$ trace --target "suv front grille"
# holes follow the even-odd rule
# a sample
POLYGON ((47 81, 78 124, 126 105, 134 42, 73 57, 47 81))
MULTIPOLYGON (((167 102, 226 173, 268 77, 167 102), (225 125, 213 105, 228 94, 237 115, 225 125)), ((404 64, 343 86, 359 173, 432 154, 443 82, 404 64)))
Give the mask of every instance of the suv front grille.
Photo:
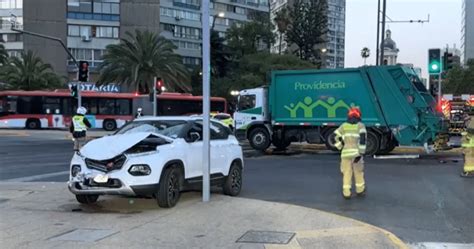
POLYGON ((87 167, 91 169, 95 169, 100 171, 107 172, 114 170, 121 169, 126 160, 126 156, 122 154, 114 158, 107 160, 95 160, 87 158, 85 160, 87 167))

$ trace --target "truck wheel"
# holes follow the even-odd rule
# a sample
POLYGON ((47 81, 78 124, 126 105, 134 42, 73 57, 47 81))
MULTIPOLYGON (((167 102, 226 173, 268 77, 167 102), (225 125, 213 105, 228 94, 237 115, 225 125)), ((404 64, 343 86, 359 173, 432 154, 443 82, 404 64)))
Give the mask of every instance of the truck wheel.
POLYGON ((367 134, 366 148, 366 152, 365 154, 370 156, 374 155, 379 151, 380 147, 380 139, 379 135, 371 131, 368 131, 367 134))
POLYGON ((252 148, 256 150, 264 151, 265 150, 270 146, 270 136, 266 128, 261 127, 257 127, 257 128, 252 129, 249 136, 249 142, 252 148))
POLYGON ((324 134, 325 144, 327 149, 333 151, 339 151, 334 144, 335 139, 334 138, 335 136, 334 131, 337 129, 333 128, 331 129, 330 129, 324 134))
POLYGON ((386 148, 382 149, 377 152, 377 154, 388 154, 396 148, 396 143, 394 141, 390 140, 389 140, 386 148))
POLYGON ((285 150, 291 143, 291 141, 289 140, 287 140, 283 138, 284 139, 273 138, 272 140, 272 144, 279 150, 285 150))
POLYGON ((103 125, 103 129, 107 131, 112 131, 116 129, 117 127, 115 120, 109 119, 105 119, 103 125))

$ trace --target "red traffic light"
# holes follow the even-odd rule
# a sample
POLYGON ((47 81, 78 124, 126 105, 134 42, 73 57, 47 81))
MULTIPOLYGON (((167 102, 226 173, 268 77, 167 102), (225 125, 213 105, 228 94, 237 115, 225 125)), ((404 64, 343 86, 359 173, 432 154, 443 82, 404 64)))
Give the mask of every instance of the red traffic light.
POLYGON ((161 89, 164 85, 163 81, 160 79, 158 79, 155 84, 156 89, 162 90, 161 89))

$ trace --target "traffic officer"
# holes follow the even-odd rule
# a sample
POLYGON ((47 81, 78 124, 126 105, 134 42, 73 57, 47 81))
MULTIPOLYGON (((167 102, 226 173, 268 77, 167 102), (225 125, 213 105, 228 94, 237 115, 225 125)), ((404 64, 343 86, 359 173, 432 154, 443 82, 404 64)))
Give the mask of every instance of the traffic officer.
POLYGON ((143 116, 142 112, 142 108, 140 107, 138 108, 137 109, 137 113, 135 114, 135 118, 138 118, 143 116))
POLYGON ((72 133, 74 144, 74 150, 77 151, 85 144, 86 140, 86 134, 87 128, 90 128, 91 126, 90 122, 88 120, 85 116, 87 109, 82 106, 78 108, 76 112, 77 114, 72 118, 70 128, 70 132, 72 133))
POLYGON ((343 178, 342 194, 345 199, 350 199, 351 197, 352 180, 353 174, 355 179, 356 192, 358 196, 364 196, 366 191, 364 176, 364 162, 362 156, 365 152, 366 148, 366 142, 367 132, 365 126, 361 121, 361 111, 357 108, 351 108, 348 113, 347 122, 343 123, 335 132, 335 145, 341 152, 341 163, 340 167, 343 178))
POLYGON ((462 146, 464 157, 464 164, 463 171, 461 175, 463 177, 474 177, 474 120, 471 119, 468 124, 466 130, 467 131, 462 132, 462 146))

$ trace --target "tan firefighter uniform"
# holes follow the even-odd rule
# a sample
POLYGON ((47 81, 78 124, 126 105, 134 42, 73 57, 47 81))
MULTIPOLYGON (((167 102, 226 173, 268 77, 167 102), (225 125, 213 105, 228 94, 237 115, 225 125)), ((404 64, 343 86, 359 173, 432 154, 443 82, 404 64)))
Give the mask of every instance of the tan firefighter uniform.
POLYGON ((462 133, 462 146, 464 157, 463 177, 464 176, 474 176, 474 121, 470 119, 470 121, 467 128, 465 132, 462 133))
POLYGON ((366 144, 365 146, 367 132, 364 124, 360 122, 353 124, 345 122, 334 132, 336 136, 336 142, 335 146, 340 150, 342 149, 341 154, 341 162, 340 169, 343 176, 343 184, 342 188, 344 197, 348 198, 351 196, 352 180, 353 174, 355 179, 356 192, 361 195, 365 191, 364 168, 364 163, 362 157, 366 149, 366 144))

